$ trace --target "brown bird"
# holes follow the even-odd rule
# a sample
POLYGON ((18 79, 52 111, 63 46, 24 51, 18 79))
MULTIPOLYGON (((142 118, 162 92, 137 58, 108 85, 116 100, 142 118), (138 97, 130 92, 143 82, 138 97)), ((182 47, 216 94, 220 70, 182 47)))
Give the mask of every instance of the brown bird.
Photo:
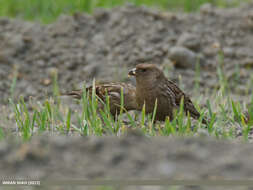
MULTIPOLYGON (((200 113, 197 111, 189 97, 174 83, 166 78, 163 73, 158 67, 153 64, 138 64, 135 68, 129 71, 129 75, 136 77, 136 101, 139 111, 143 106, 145 102, 145 108, 147 113, 152 113, 154 109, 156 100, 157 100, 156 120, 164 121, 168 115, 170 120, 173 120, 173 109, 179 108, 181 99, 184 98, 184 111, 189 113, 193 118, 197 119, 200 117, 200 113)), ((207 123, 205 119, 201 121, 206 124, 207 123)))
MULTIPOLYGON (((121 99, 121 91, 123 91, 123 100, 124 104, 123 107, 124 107, 123 111, 128 111, 136 109, 136 89, 133 85, 125 83, 105 83, 103 84, 96 84, 95 87, 95 92, 96 96, 104 102, 104 105, 103 103, 99 101, 98 108, 101 109, 103 108, 106 102, 106 97, 108 94, 109 100, 110 113, 114 116, 114 117, 120 113, 121 99)), ((73 96, 74 98, 81 99, 82 97, 83 91, 81 90, 75 90, 71 92, 63 94, 64 95, 73 96)), ((89 92, 88 96, 92 97, 92 86, 90 86, 86 88, 86 92, 89 92)))

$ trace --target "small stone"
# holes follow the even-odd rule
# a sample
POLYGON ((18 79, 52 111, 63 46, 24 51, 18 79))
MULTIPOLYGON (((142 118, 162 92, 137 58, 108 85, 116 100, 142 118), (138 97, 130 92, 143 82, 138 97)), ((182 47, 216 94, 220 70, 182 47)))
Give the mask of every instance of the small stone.
POLYGON ((203 14, 209 14, 214 12, 214 8, 212 4, 208 3, 203 4, 200 8, 200 12, 203 14))
POLYGON ((235 52, 233 48, 229 47, 225 47, 224 49, 223 47, 224 56, 230 57, 234 57, 235 56, 235 52))
POLYGON ((246 68, 253 68, 253 58, 245 58, 242 62, 243 67, 246 68))
POLYGON ((50 69, 49 67, 47 71, 49 75, 53 77, 54 76, 58 74, 58 69, 54 67, 51 67, 50 69))
POLYGON ((197 136, 202 137, 206 137, 210 136, 210 135, 207 130, 203 129, 198 129, 198 131, 197 136))
POLYGON ((171 48, 169 53, 169 57, 173 63, 174 63, 175 67, 180 68, 190 68, 194 69, 196 64, 199 62, 201 65, 204 64, 204 59, 203 55, 199 55, 188 49, 184 47, 180 47, 179 46, 171 48))
POLYGON ((48 86, 50 83, 51 85, 51 80, 48 78, 47 78, 42 81, 43 85, 48 86))
POLYGON ((0 148, 0 155, 3 156, 4 156, 4 155, 8 150, 8 145, 4 140, 2 143, 1 141, 0 148))
POLYGON ((182 46, 188 48, 192 50, 198 50, 200 47, 200 37, 199 37, 196 35, 188 33, 183 33, 179 38, 177 42, 177 46, 182 46))

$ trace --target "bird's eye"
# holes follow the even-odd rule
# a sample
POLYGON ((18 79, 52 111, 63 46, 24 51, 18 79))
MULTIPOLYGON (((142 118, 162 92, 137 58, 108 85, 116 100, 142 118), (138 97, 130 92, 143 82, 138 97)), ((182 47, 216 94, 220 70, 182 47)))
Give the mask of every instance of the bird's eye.
POLYGON ((146 72, 146 69, 141 69, 142 72, 146 72))

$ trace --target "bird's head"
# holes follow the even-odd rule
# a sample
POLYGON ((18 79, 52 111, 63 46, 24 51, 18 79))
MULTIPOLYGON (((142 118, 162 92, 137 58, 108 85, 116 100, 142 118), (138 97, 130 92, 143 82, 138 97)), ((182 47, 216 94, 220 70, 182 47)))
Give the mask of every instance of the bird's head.
POLYGON ((134 76, 136 78, 136 82, 138 83, 141 82, 142 84, 147 83, 155 83, 159 78, 164 77, 163 73, 156 65, 152 64, 138 64, 136 67, 129 71, 128 75, 130 76, 134 76))

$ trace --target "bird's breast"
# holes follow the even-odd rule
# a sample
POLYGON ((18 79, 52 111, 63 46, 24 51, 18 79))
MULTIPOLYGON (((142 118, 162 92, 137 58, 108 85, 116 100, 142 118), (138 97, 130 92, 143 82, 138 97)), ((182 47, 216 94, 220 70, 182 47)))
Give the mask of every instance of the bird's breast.
POLYGON ((159 103, 159 98, 155 92, 155 90, 153 89, 140 89, 136 91, 136 98, 137 104, 140 110, 143 108, 144 102, 145 104, 145 108, 147 113, 153 112, 156 100, 156 98, 159 103))

